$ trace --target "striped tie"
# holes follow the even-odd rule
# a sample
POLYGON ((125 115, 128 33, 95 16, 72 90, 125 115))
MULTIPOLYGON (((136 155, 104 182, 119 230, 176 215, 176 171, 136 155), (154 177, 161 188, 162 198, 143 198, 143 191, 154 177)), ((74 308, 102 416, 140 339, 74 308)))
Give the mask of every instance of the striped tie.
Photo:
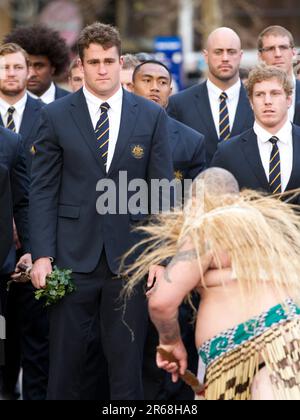
POLYGON ((13 117, 14 111, 15 113, 15 109, 14 107, 10 107, 7 112, 8 114, 7 123, 6 128, 10 129, 11 131, 16 132, 16 129, 13 117))
POLYGON ((220 96, 220 110, 219 129, 220 135, 219 140, 220 142, 225 140, 225 141, 229 139, 230 137, 230 125, 228 108, 227 103, 228 96, 224 91, 220 96))
POLYGON ((280 155, 279 151, 278 144, 277 144, 279 140, 278 138, 274 136, 269 140, 272 144, 273 146, 270 158, 270 162, 269 181, 270 188, 273 194, 280 193, 281 193, 282 189, 281 182, 281 174, 280 155))
POLYGON ((97 150, 100 155, 101 159, 103 159, 105 167, 107 166, 108 153, 109 147, 109 123, 108 110, 110 109, 110 105, 107 103, 103 103, 100 108, 101 112, 100 118, 96 126, 95 132, 97 137, 97 150))

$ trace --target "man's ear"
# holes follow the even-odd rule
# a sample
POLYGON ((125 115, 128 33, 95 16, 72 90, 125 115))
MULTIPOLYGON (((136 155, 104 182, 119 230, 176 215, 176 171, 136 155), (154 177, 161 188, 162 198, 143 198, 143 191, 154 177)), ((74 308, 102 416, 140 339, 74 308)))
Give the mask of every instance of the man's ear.
POLYGON ((82 73, 83 71, 83 64, 81 59, 79 58, 78 57, 77 63, 79 67, 79 68, 81 71, 82 73))

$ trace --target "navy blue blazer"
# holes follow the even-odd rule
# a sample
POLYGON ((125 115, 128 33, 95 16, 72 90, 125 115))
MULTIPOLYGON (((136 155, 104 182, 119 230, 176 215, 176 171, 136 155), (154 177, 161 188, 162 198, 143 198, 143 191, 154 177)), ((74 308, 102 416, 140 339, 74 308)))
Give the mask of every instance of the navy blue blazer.
POLYGON ((0 270, 7 257, 13 242, 13 227, 12 196, 10 186, 10 180, 8 168, 4 165, 0 165, 0 239, 0 270))
MULTIPOLYGON (((224 168, 233 174, 236 178, 241 189, 248 188, 255 190, 260 190, 271 194, 271 189, 261 161, 256 134, 252 128, 241 135, 220 144, 216 153, 211 163, 211 166, 224 168)), ((293 128, 293 167, 290 179, 286 191, 300 188, 300 128, 294 125, 293 128)), ((298 204, 299 199, 296 200, 298 204)))
MULTIPOLYGON (((40 121, 40 114, 41 110, 44 105, 40 100, 33 99, 30 95, 27 95, 27 99, 23 115, 19 133, 21 135, 24 146, 26 157, 27 165, 29 173, 30 173, 31 162, 32 158, 32 147, 37 134, 38 129, 40 121)), ((0 125, 3 126, 4 124, 0 115, 0 125)))
POLYGON ((205 153, 205 140, 203 135, 170 117, 168 119, 169 134, 173 160, 175 178, 181 180, 188 179, 193 180, 206 168, 205 153))
MULTIPOLYGON (((119 271, 120 259, 131 247, 139 242, 141 237, 134 229, 139 223, 147 219, 147 215, 139 214, 129 214, 127 206, 130 199, 134 200, 138 191, 128 192, 126 200, 126 192, 129 182, 139 179, 150 184, 153 180, 173 179, 173 168, 171 151, 168 137, 167 116, 164 110, 156 104, 143 98, 124 91, 120 129, 113 160, 108 173, 97 150, 96 136, 82 89, 43 108, 41 122, 38 137, 35 143, 36 153, 33 159, 30 198, 30 231, 33 260, 47 256, 55 257, 57 266, 71 268, 74 272, 87 273, 94 271, 104 248, 111 271, 117 274, 119 271), (116 198, 116 214, 99 215, 95 208, 103 192, 96 192, 98 181, 110 182, 110 191, 114 192, 114 185, 118 192, 125 197, 125 208, 119 210, 119 193, 116 198), (122 180, 119 172, 124 170, 122 180)), ((146 211, 150 211, 153 202, 145 196, 146 200, 143 204, 146 211)), ((137 258, 134 254, 128 263, 137 258)))
POLYGON ((56 84, 55 87, 55 100, 60 99, 70 94, 70 92, 57 86, 56 84))
POLYGON ((10 183, 12 195, 13 213, 23 249, 24 253, 30 250, 29 244, 28 221, 28 201, 29 179, 27 174, 25 154, 22 142, 20 136, 0 126, 0 164, 7 168, 10 176, 10 183))
MULTIPOLYGON (((209 165, 217 148, 219 141, 218 135, 216 130, 210 105, 207 86, 207 82, 192 87, 171 97, 168 110, 170 116, 199 132, 205 136, 206 152, 206 163, 209 165)), ((249 102, 245 88, 241 84, 240 96, 234 123, 231 134, 232 138, 233 137, 242 133, 253 126, 254 120, 253 112, 249 102)))

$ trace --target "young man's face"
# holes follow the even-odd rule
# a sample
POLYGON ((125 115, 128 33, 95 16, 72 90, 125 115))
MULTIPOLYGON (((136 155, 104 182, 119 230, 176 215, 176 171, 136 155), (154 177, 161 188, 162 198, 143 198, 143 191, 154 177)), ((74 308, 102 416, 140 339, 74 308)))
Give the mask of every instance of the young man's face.
POLYGON ((26 87, 28 78, 28 67, 24 56, 20 51, 15 53, 9 54, 0 57, 0 93, 4 96, 14 97, 19 95, 26 91, 26 87))
POLYGON ((293 71, 293 61, 296 54, 296 50, 291 46, 290 42, 289 37, 285 36, 278 36, 270 35, 263 38, 263 50, 259 54, 260 59, 266 64, 270 66, 275 66, 282 69, 287 73, 291 75, 293 71))
POLYGON ((251 101, 256 120, 261 126, 267 130, 270 129, 280 129, 288 119, 288 111, 292 102, 292 97, 287 95, 281 83, 275 78, 255 84, 251 101))
POLYGON ((28 90, 37 96, 42 96, 49 88, 52 82, 55 71, 55 68, 51 64, 47 56, 41 56, 29 55, 29 60, 30 64, 29 69, 29 78, 27 86, 28 90))
POLYGON ((134 82, 134 93, 144 97, 157 103, 163 107, 167 107, 169 99, 169 97, 172 93, 171 80, 169 73, 164 67, 157 64, 148 63, 143 65, 136 74, 134 82))
POLYGON ((76 67, 71 70, 69 78, 69 85, 72 91, 72 92, 76 92, 80 89, 81 89, 84 83, 84 75, 81 69, 82 68, 76 67))
POLYGON ((89 91, 100 98, 106 100, 115 94, 121 86, 120 81, 120 74, 123 62, 122 58, 119 55, 117 47, 113 47, 106 50, 99 44, 92 43, 89 47, 84 50, 84 55, 82 65, 84 75, 85 85, 89 91))

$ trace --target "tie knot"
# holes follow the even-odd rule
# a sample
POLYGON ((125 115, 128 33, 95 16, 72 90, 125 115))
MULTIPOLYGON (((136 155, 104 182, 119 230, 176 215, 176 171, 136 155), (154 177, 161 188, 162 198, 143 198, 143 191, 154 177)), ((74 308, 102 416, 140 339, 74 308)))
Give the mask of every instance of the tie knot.
POLYGON ((109 104, 105 102, 106 103, 103 103, 100 107, 101 112, 104 113, 102 112, 106 112, 110 109, 110 105, 109 104))
POLYGON ((13 115, 14 111, 15 113, 15 108, 14 107, 10 107, 7 112, 8 112, 9 115, 13 115))
POLYGON ((273 145, 277 145, 277 144, 279 140, 276 136, 274 136, 269 140, 272 144, 273 145))
POLYGON ((224 92, 222 92, 220 96, 220 100, 223 101, 228 99, 228 95, 224 92))

